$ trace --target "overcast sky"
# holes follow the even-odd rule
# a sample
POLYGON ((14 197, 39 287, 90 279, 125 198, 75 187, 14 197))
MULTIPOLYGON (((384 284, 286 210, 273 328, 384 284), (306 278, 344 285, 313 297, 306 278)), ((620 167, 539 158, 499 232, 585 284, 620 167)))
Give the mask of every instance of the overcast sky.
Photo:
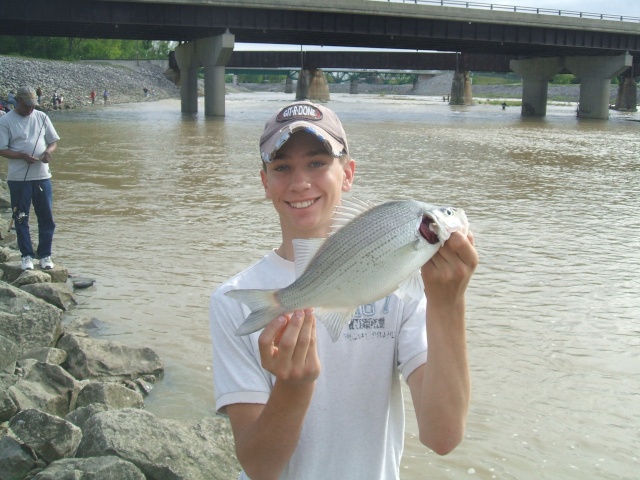
MULTIPOLYGON (((491 4, 505 6, 517 6, 578 12, 597 13, 611 15, 620 15, 630 17, 636 17, 640 18, 640 0, 510 0, 488 1, 478 0, 478 3, 491 4)), ((282 45, 260 44, 250 44, 236 43, 235 50, 300 50, 301 46, 297 45, 288 46, 282 45)), ((303 46, 303 50, 318 50, 323 47, 307 46, 303 46)), ((324 47, 328 49, 336 50, 341 48, 333 47, 324 47)), ((346 50, 355 50, 355 48, 349 47, 345 47, 346 50)), ((463 0, 453 0, 455 4, 463 0)))

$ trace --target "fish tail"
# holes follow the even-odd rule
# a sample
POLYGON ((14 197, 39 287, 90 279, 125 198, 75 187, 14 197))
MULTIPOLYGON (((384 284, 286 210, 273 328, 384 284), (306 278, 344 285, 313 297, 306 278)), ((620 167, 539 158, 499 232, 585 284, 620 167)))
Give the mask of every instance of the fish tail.
POLYGON ((284 311, 275 298, 275 290, 243 289, 238 290, 230 290, 224 294, 239 301, 249 307, 251 313, 239 327, 236 331, 236 335, 246 335, 257 331, 263 328, 272 320, 283 313, 284 311))

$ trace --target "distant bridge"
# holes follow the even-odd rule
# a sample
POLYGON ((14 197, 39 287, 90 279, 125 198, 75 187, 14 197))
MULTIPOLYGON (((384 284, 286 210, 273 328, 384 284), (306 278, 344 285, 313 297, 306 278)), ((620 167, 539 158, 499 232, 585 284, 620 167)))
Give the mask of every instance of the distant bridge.
MULTIPOLYGON (((608 118, 608 95, 603 94, 612 76, 617 75, 640 61, 640 19, 561 11, 516 7, 511 11, 499 9, 500 5, 474 4, 488 8, 461 8, 473 3, 450 0, 415 0, 411 3, 392 1, 356 0, 166 0, 159 2, 138 0, 1 0, 0 9, 3 35, 60 36, 90 38, 173 40, 184 42, 175 50, 182 76, 182 110, 188 112, 197 111, 197 67, 205 66, 205 115, 224 115, 224 67, 230 59, 234 42, 340 46, 459 52, 470 58, 470 53, 511 56, 510 68, 523 77, 523 114, 544 115, 546 103, 546 82, 556 73, 566 69, 581 78, 580 116, 608 118)), ((460 70, 469 70, 464 62, 460 70)))

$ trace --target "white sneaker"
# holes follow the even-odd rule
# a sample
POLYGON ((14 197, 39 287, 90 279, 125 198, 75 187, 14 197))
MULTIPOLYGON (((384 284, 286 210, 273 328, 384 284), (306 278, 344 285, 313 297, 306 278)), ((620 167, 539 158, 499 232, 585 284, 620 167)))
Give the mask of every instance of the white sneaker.
POLYGON ((48 256, 40 259, 40 265, 42 269, 50 269, 54 268, 54 264, 50 256, 48 256))
POLYGON ((26 257, 22 257, 22 261, 21 266, 22 270, 33 270, 34 266, 33 265, 33 261, 32 257, 28 256, 24 256, 26 257))

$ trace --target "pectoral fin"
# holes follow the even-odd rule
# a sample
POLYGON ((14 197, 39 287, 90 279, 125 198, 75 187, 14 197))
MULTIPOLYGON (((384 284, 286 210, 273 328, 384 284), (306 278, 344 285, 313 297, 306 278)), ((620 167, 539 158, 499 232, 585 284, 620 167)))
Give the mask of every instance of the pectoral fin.
POLYGON ((345 325, 351 321, 355 313, 356 309, 340 311, 325 310, 317 307, 314 311, 317 319, 325 326, 334 343, 338 340, 345 325))

